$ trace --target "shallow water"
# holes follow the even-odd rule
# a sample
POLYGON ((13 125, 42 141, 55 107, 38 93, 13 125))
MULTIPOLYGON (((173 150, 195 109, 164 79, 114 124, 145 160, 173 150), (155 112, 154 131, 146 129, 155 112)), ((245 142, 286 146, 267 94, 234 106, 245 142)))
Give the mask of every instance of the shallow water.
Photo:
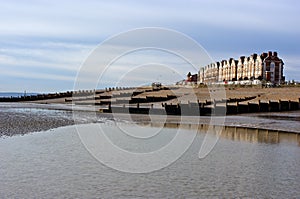
MULTIPOLYGON (((263 198, 296 198, 300 196, 299 186, 300 182, 300 139, 298 134, 283 134, 272 131, 256 131, 252 129, 238 128, 225 128, 216 145, 208 156, 203 159, 198 159, 198 153, 204 137, 205 125, 197 134, 192 146, 174 163, 160 170, 145 174, 136 174, 120 172, 106 166, 96 160, 85 148, 81 142, 74 126, 69 126, 56 129, 45 132, 35 133, 19 136, 0 138, 0 198, 143 198, 147 197, 156 198, 224 198, 240 197, 263 198)), ((127 138, 122 135, 114 134, 118 129, 113 123, 81 125, 87 132, 95 125, 102 125, 106 132, 113 133, 111 137, 119 146, 132 151, 146 151, 153 150, 166 144, 177 132, 177 128, 163 128, 160 133, 159 141, 148 144, 134 140, 129 145, 127 138)), ((188 135, 195 133, 190 126, 183 130, 188 135)), ((143 126, 143 128, 155 130, 160 127, 143 126)), ((128 124, 124 128, 134 128, 128 124)))

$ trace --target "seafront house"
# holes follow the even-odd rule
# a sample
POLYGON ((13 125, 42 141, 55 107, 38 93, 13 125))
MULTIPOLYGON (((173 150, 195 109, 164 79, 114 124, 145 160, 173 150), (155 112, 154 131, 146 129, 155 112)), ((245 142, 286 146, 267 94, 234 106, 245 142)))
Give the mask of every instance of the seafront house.
POLYGON ((253 80, 264 80, 278 85, 284 83, 285 79, 283 75, 283 67, 284 63, 278 56, 277 52, 273 52, 269 51, 268 53, 262 53, 261 55, 253 54, 248 57, 242 56, 237 60, 231 58, 228 60, 223 60, 220 62, 216 62, 200 68, 198 75, 198 80, 197 80, 199 84, 207 84, 218 83, 223 84, 232 83, 241 84, 245 82, 256 82, 253 80))

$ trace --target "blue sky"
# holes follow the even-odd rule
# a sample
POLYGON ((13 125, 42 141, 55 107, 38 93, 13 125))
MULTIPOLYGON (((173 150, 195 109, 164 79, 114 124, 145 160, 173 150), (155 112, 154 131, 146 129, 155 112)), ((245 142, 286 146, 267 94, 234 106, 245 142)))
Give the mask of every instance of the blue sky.
MULTIPOLYGON (((238 58, 239 56, 271 50, 277 51, 285 63, 285 75, 288 80, 300 80, 300 25, 300 2, 296 0, 267 0, 263 1, 259 0, 246 1, 236 0, 161 0, 145 1, 141 0, 131 1, 126 0, 98 1, 90 0, 84 1, 54 0, 50 1, 38 0, 17 1, 13 0, 8 1, 0 0, 0 91, 50 92, 72 90, 76 75, 81 65, 91 52, 97 45, 113 35, 132 29, 146 27, 157 27, 173 29, 187 35, 204 47, 214 60, 228 59, 230 57, 238 58)), ((99 87, 109 86, 109 82, 99 87)), ((143 79, 143 75, 138 78, 143 79)), ((183 73, 187 72, 183 69, 183 73)))

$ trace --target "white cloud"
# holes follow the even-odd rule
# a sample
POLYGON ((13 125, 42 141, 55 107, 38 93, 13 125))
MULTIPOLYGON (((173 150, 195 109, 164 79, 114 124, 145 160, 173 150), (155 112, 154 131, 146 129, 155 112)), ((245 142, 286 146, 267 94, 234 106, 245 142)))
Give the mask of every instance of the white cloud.
MULTIPOLYGON (((228 58, 242 55, 244 53, 239 51, 232 53, 223 51, 219 53, 213 37, 218 37, 219 41, 231 39, 230 41, 238 40, 242 41, 246 33, 251 40, 253 32, 263 33, 266 38, 253 38, 258 44, 265 40, 272 44, 280 41, 282 45, 288 45, 286 41, 296 41, 291 43, 298 47, 299 43, 300 26, 297 26, 299 18, 299 2, 290 0, 284 1, 274 0, 259 1, 261 0, 243 1, 229 0, 225 1, 221 0, 190 0, 186 1, 176 0, 162 1, 158 0, 148 1, 138 1, 134 0, 124 1, 98 1, 94 0, 84 1, 73 1, 69 0, 63 1, 38 1, 34 0, 24 1, 10 0, 12 1, 1 1, 0 22, 0 65, 1 69, 0 78, 7 76, 18 78, 25 72, 28 78, 36 79, 34 75, 45 78, 70 81, 75 73, 94 47, 100 42, 112 35, 133 28, 149 26, 154 26, 171 28, 188 33, 199 35, 205 34, 204 39, 212 41, 206 45, 213 45, 212 55, 217 58, 228 58), (274 37, 278 41, 273 41, 274 37)), ((114 66, 114 74, 122 74, 127 70, 126 66, 136 63, 150 63, 155 61, 164 64, 175 65, 179 62, 169 57, 158 59, 153 55, 135 56, 131 60, 121 59, 114 66)), ((286 57, 286 68, 287 74, 296 77, 299 70, 296 66, 299 60, 292 57, 286 57)), ((252 49, 241 43, 233 42, 231 49, 243 46, 247 55, 252 49)), ((100 56, 112 56, 109 51, 100 56)), ((297 57, 297 52, 292 56, 297 57)), ((183 66, 182 73, 186 70, 183 66)), ((262 49, 261 45, 256 49, 262 49)), ((190 55, 195 58, 198 55, 190 55)), ((149 42, 153 38, 148 38, 149 42)), ((170 47, 173 42, 169 42, 170 47)), ((95 64, 96 68, 100 66, 95 64)), ((94 72, 90 70, 85 72, 94 72)))
POLYGON ((11 70, 7 69, 9 70, 2 71, 1 74, 2 75, 12 77, 17 77, 29 79, 39 79, 45 81, 51 80, 60 81, 74 81, 75 78, 70 76, 59 75, 55 74, 50 74, 35 72, 30 71, 30 72, 23 71, 19 71, 11 70))
POLYGON ((1 2, 0 27, 0 34, 29 35, 39 36, 43 35, 64 37, 85 36, 101 37, 110 35, 116 32, 136 27, 149 26, 165 26, 169 27, 178 24, 190 23, 199 27, 203 24, 225 28, 231 28, 237 30, 243 29, 282 32, 299 33, 299 28, 295 25, 298 21, 297 7, 286 1, 262 1, 258 0, 248 1, 238 1, 232 0, 226 1, 220 0, 204 1, 155 1, 151 2, 137 1, 87 1, 83 2, 79 1, 39 1, 19 2, 9 1, 1 2))
POLYGON ((12 47, 8 46, 4 48, 0 48, 0 66, 17 66, 21 68, 26 68, 30 69, 34 68, 39 69, 57 69, 67 71, 71 71, 76 72, 79 68, 81 64, 88 55, 94 46, 92 45, 85 45, 74 43, 50 42, 46 42, 40 44, 33 47, 12 47))

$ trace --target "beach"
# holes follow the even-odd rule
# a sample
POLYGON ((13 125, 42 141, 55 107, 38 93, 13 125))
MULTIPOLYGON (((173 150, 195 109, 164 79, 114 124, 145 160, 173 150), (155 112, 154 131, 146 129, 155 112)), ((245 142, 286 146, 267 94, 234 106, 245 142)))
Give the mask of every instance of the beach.
MULTIPOLYGON (((170 89, 164 89, 154 90, 150 87, 138 87, 140 88, 122 89, 118 89, 110 88, 97 93, 89 92, 79 94, 73 93, 73 97, 63 97, 50 99, 21 102, 7 103, 0 103, 0 116, 1 130, 0 135, 10 136, 16 134, 23 134, 31 132, 48 130, 54 128, 76 124, 102 122, 107 119, 114 120, 120 120, 138 123, 158 123, 162 121, 166 118, 166 123, 178 123, 182 122, 182 116, 170 115, 164 115, 167 113, 153 115, 150 117, 146 114, 124 114, 116 112, 108 113, 102 113, 98 110, 107 109, 108 103, 113 104, 110 106, 125 107, 131 106, 136 107, 138 103, 129 104, 129 100, 136 99, 142 100, 157 97, 158 101, 142 102, 137 106, 144 107, 148 107, 152 106, 159 110, 163 110, 162 103, 168 104, 172 104, 193 102, 193 100, 204 101, 212 100, 214 96, 214 91, 210 87, 200 88, 171 87, 170 89), (101 105, 94 105, 102 101, 106 102, 101 105), (176 96, 176 98, 169 97, 170 99, 166 96, 176 96), (105 99, 102 99, 104 95, 105 99)), ((269 129, 294 132, 299 133, 300 125, 299 119, 300 115, 300 111, 296 111, 251 113, 225 116, 224 124, 215 124, 213 125, 238 126, 253 128, 269 129)), ((240 99, 250 98, 240 103, 252 103, 274 101, 291 101, 298 102, 300 94, 300 87, 264 88, 254 88, 224 87, 226 93, 224 97, 228 100, 233 98, 240 99)), ((210 116, 190 116, 189 122, 196 124, 210 124, 212 120, 210 116)))
POLYGON ((0 106, 0 136, 10 136, 20 134, 24 134, 33 132, 44 131, 59 127, 77 124, 100 123, 107 121, 117 121, 119 122, 144 124, 151 123, 157 124, 170 123, 182 123, 187 122, 191 124, 200 124, 245 127, 260 129, 270 129, 289 132, 300 133, 300 124, 299 120, 300 116, 300 111, 268 113, 234 115, 224 117, 224 124, 212 123, 212 117, 206 116, 197 117, 193 116, 153 115, 152 116, 139 114, 127 114, 94 112, 92 107, 84 106, 76 107, 74 111, 72 111, 72 106, 67 105, 26 103, 2 103, 0 106))
MULTIPOLYGON (((82 105, 66 103, 64 99, 47 100, 30 102, 0 103, 0 157, 2 161, 0 165, 0 195, 6 198, 32 197, 43 198, 91 198, 95 197, 112 198, 143 198, 147 197, 158 198, 186 197, 191 198, 213 198, 226 197, 267 198, 271 196, 275 198, 292 197, 300 194, 297 188, 299 184, 299 177, 300 123, 300 111, 252 113, 222 116, 194 116, 103 113, 99 111, 100 106, 82 105), (123 172, 108 165, 96 158, 82 139, 83 135, 93 132, 96 128, 95 136, 101 128, 111 141, 123 150, 141 154, 158 150, 165 147, 175 136, 179 132, 183 133, 182 142, 194 135, 190 146, 178 159, 162 168, 148 173, 135 174, 123 172), (199 151, 205 139, 214 139, 216 143, 211 152, 204 158, 199 159, 199 151), (148 131, 160 132, 156 136, 145 139, 138 139, 129 133, 146 136, 148 131), (222 128, 222 132, 216 132, 217 126, 222 128)), ((131 163, 125 157, 119 159, 109 150, 104 148, 109 161, 116 160, 131 163)), ((97 139, 96 135, 93 139, 98 147, 106 145, 103 139, 97 139)), ((142 169, 142 160, 133 166, 142 169)))
MULTIPOLYGON (((169 89, 165 89, 148 92, 153 89, 150 87, 141 87, 125 89, 120 89, 110 88, 106 90, 101 90, 101 94, 94 94, 92 90, 85 93, 82 90, 81 96, 93 96, 97 97, 104 96, 111 96, 115 95, 114 98, 118 98, 126 100, 129 97, 118 97, 118 95, 128 93, 140 92, 140 94, 135 95, 136 98, 144 98, 152 96, 157 97, 165 97, 169 95, 174 95, 178 98, 165 101, 167 103, 176 103, 181 102, 185 103, 189 101, 194 102, 198 100, 201 101, 209 101, 214 99, 214 97, 219 98, 235 98, 256 97, 247 102, 255 102, 262 101, 266 102, 271 101, 276 101, 280 100, 285 101, 299 101, 300 95, 300 87, 294 87, 296 86, 289 87, 263 88, 260 86, 249 87, 233 86, 215 86, 211 85, 213 86, 195 88, 197 87, 174 87, 170 86, 169 89), (217 96, 214 95, 217 89, 223 92, 217 96), (147 92, 142 92, 143 91, 147 91, 147 92)), ((31 102, 38 103, 50 103, 67 104, 71 102, 72 98, 81 98, 77 93, 73 93, 73 96, 43 100, 36 100, 31 102)), ((86 99, 84 101, 88 101, 91 99, 86 99)))
POLYGON ((194 1, 139 1, 135 0, 125 1, 35 1, 1 1, 0 25, 0 198, 39 198, 44 199, 89 198, 119 198, 123 199, 166 198, 212 199, 219 198, 300 198, 300 50, 299 1, 194 1))

